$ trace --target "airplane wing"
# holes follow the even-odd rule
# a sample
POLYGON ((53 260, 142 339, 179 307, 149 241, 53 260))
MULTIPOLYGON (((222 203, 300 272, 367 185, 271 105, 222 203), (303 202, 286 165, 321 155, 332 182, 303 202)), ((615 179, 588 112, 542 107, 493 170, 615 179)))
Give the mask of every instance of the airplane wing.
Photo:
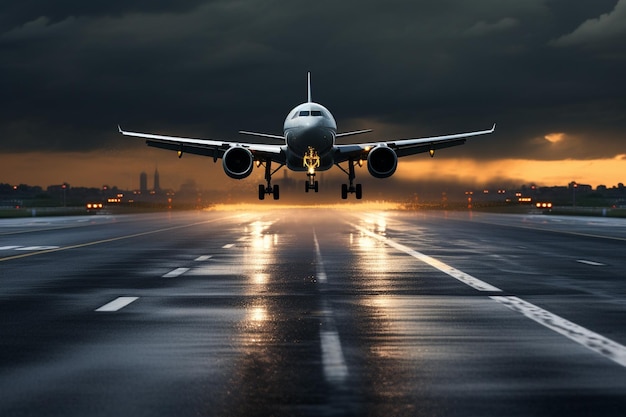
POLYGON ((258 159, 262 160, 269 158, 279 163, 284 163, 285 156, 281 145, 245 143, 222 140, 215 140, 178 137, 125 131, 118 125, 118 130, 122 135, 146 139, 146 144, 149 146, 178 152, 179 157, 186 153, 213 157, 216 160, 222 157, 227 150, 232 147, 242 147, 246 148, 258 159))
POLYGON ((491 129, 457 134, 421 138, 393 140, 389 141, 356 144, 340 145, 335 145, 336 153, 335 162, 342 162, 351 159, 365 159, 370 151, 376 147, 383 146, 393 149, 399 158, 400 157, 426 152, 431 152, 432 156, 436 150, 461 145, 465 143, 467 138, 482 135, 494 133, 496 125, 494 124, 491 129))

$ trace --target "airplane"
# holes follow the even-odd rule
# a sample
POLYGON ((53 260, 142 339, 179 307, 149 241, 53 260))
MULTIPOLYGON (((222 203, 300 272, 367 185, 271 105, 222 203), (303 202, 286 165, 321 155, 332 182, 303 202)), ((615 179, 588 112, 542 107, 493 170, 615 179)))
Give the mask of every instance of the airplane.
POLYGON ((362 184, 354 184, 356 166, 361 167, 366 160, 369 173, 376 178, 389 178, 396 170, 399 157, 428 152, 432 158, 436 150, 464 144, 467 138, 494 133, 496 125, 486 130, 440 136, 338 145, 335 139, 372 132, 370 129, 338 133, 336 121, 328 109, 320 104, 313 102, 311 92, 311 75, 309 71, 307 78, 308 100, 292 109, 284 121, 283 136, 249 131, 238 131, 244 135, 250 135, 266 139, 281 140, 282 144, 261 143, 248 143, 226 140, 214 140, 179 137, 125 131, 118 125, 119 133, 128 136, 145 138, 147 146, 176 151, 179 158, 188 153, 212 157, 215 163, 220 157, 226 175, 234 179, 243 179, 249 176, 255 167, 264 166, 266 185, 260 184, 258 188, 258 198, 263 201, 266 195, 272 195, 274 200, 278 200, 280 196, 279 185, 272 185, 272 176, 285 166, 292 171, 306 172, 305 192, 313 191, 317 193, 319 189, 319 182, 315 180, 316 172, 329 170, 335 165, 348 176, 348 184, 341 185, 341 198, 347 199, 348 194, 355 194, 356 199, 362 199, 362 184), (276 169, 272 170, 272 162, 279 165, 276 169), (347 164, 347 168, 339 164, 347 164))

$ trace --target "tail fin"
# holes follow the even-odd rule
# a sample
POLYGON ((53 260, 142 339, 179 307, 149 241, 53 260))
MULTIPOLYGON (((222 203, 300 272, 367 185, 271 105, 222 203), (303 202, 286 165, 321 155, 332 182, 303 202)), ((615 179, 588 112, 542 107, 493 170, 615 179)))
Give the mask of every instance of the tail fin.
POLYGON ((308 72, 308 102, 310 103, 312 102, 311 87, 311 74, 312 73, 308 72))

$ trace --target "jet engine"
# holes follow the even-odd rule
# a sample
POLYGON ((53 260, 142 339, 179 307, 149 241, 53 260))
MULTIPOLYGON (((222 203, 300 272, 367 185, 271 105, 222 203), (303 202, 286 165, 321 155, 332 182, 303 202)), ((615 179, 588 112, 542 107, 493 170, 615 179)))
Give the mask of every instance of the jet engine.
POLYGON ((368 170, 371 175, 376 178, 387 178, 394 174, 396 170, 398 157, 394 150, 385 146, 377 146, 369 152, 367 160, 368 164, 368 170))
POLYGON ((248 177, 252 172, 254 165, 254 158, 252 154, 248 149, 241 147, 230 147, 224 154, 222 158, 223 169, 228 176, 235 179, 242 179, 248 177))

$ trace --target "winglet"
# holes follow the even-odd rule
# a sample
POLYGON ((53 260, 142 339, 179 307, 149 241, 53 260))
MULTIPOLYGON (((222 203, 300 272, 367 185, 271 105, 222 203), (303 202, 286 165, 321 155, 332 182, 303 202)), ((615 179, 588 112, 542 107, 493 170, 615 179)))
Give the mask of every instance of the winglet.
POLYGON ((123 134, 124 133, 120 125, 118 123, 118 129, 119 133, 123 134))
POLYGON ((496 128, 496 123, 494 123, 492 128, 491 131, 492 132, 494 132, 496 128))
POLYGON ((312 102, 311 85, 311 74, 312 73, 308 72, 308 102, 310 103, 312 102))

